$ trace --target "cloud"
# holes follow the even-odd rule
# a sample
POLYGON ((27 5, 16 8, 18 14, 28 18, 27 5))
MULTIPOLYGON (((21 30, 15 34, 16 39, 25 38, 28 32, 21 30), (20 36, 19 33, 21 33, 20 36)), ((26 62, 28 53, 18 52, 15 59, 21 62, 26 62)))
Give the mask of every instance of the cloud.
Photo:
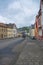
POLYGON ((0 16, 0 22, 5 23, 10 23, 11 22, 10 19, 6 18, 7 17, 0 16))
POLYGON ((35 0, 16 0, 8 4, 7 11, 5 10, 5 13, 3 12, 4 13, 4 17, 2 16, 2 22, 3 20, 8 22, 16 23, 17 27, 22 27, 22 26, 26 26, 27 24, 28 26, 33 23, 35 22, 35 16, 36 16, 39 9, 39 4, 40 3, 39 0, 38 1, 35 1, 35 0), (6 13, 8 13, 6 14, 6 13), (4 18, 4 19, 3 19, 4 18))
POLYGON ((18 9, 19 10, 25 13, 26 15, 26 13, 32 15, 30 14, 36 13, 39 8, 38 9, 39 5, 36 3, 32 1, 34 0, 19 0, 15 1, 12 3, 8 5, 8 10, 11 11, 13 10, 15 12, 16 9, 18 13, 18 9), (37 5, 36 6, 36 4, 37 4, 37 5))
POLYGON ((8 19, 2 16, 0 16, 0 22, 2 22, 6 23, 6 22, 8 19))
POLYGON ((20 3, 18 1, 16 2, 11 3, 8 7, 8 9, 17 9, 21 8, 20 3))

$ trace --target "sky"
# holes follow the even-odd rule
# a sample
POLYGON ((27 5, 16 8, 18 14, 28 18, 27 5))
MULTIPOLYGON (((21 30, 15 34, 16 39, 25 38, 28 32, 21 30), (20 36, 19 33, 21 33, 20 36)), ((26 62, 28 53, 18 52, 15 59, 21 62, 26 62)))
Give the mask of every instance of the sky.
POLYGON ((32 24, 34 24, 35 20, 35 16, 36 16, 39 10, 40 2, 40 0, 0 0, 0 22, 3 23, 15 23, 17 27, 30 26, 32 24))

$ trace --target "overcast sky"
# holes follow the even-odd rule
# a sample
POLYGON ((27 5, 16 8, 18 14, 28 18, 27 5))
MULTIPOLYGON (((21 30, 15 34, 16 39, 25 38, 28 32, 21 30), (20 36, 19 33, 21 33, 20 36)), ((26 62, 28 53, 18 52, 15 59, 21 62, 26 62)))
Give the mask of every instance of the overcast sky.
POLYGON ((14 23, 18 26, 16 27, 28 26, 34 23, 35 21, 35 16, 36 16, 39 9, 40 1, 41 0, 0 0, 0 22, 9 23, 14 23))

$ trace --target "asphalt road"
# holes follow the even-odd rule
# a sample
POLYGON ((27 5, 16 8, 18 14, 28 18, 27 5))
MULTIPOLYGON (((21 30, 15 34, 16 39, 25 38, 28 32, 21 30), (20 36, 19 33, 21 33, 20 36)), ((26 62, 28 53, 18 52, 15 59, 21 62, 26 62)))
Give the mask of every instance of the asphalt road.
POLYGON ((24 39, 22 38, 18 38, 16 39, 12 39, 0 40, 0 65, 43 65, 43 41, 37 40, 33 40, 28 38, 24 39))
POLYGON ((0 40, 0 65, 11 65, 15 64, 19 56, 22 51, 23 47, 24 49, 25 43, 23 43, 27 41, 22 38, 18 38, 16 39, 12 39, 0 40))
POLYGON ((15 38, 13 39, 8 39, 0 40, 0 49, 2 49, 6 47, 10 46, 14 44, 18 44, 18 43, 23 41, 23 39, 21 38, 15 38))

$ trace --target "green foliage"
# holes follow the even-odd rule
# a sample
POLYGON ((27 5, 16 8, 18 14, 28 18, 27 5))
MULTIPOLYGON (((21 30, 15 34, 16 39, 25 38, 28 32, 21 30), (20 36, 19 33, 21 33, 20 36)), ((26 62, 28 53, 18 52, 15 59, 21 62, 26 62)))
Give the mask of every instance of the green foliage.
POLYGON ((29 27, 23 27, 21 28, 18 29, 22 31, 27 31, 28 34, 29 30, 29 27))

